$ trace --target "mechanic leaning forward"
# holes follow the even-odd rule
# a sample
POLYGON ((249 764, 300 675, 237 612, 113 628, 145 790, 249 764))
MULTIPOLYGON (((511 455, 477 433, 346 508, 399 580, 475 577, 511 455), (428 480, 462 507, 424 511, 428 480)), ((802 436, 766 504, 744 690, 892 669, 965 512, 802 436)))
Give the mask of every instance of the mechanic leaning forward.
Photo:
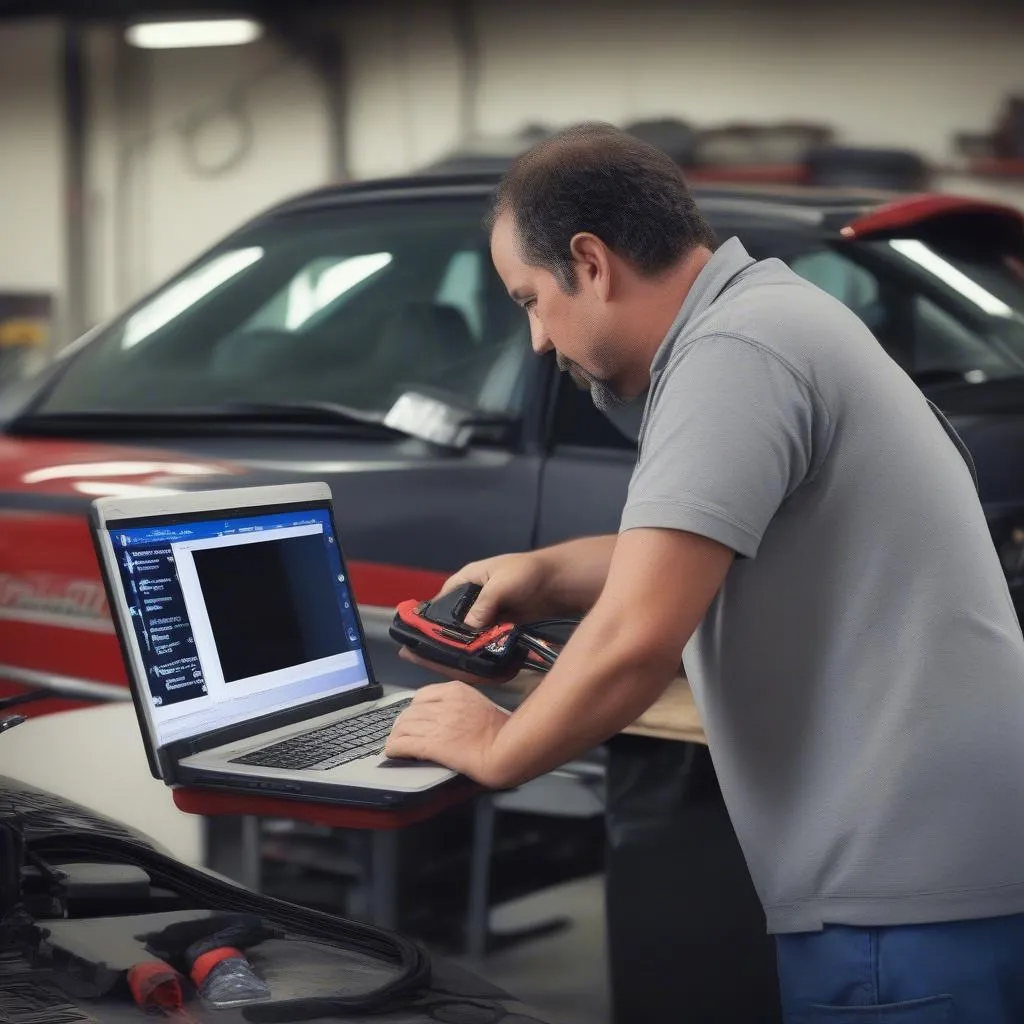
POLYGON ((1024 641, 975 487, 966 449, 854 313, 774 259, 755 261, 735 237, 717 247, 676 165, 657 150, 609 126, 584 124, 545 141, 517 159, 497 190, 491 222, 491 257, 510 294, 528 313, 535 351, 549 351, 606 413, 645 401, 637 461, 618 533, 488 559, 463 567, 444 588, 469 581, 484 585, 468 623, 586 615, 550 673, 511 716, 462 681, 425 687, 395 724, 387 753, 437 761, 496 789, 523 782, 574 758, 628 726, 662 694, 684 660, 729 812, 777 944, 784 1014, 788 1022, 837 1020, 835 1007, 864 1007, 872 1022, 1024 1022, 1024 641))

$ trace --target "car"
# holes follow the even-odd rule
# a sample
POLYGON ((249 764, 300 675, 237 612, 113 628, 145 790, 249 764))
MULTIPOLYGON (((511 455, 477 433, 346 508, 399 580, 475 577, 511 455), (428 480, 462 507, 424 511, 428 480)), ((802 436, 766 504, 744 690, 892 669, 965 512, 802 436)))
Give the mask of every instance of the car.
MULTIPOLYGON (((434 173, 326 188, 291 199, 263 212, 126 311, 72 344, 41 371, 0 393, 0 681, 9 688, 48 686, 63 699, 38 703, 43 712, 123 692, 125 677, 87 528, 87 508, 94 497, 319 479, 333 487, 340 532, 378 673, 384 680, 417 685, 425 675, 398 658, 386 627, 399 600, 432 595, 450 572, 470 561, 501 552, 526 550, 579 535, 615 531, 635 458, 635 443, 545 358, 531 354, 526 316, 507 296, 491 265, 483 218, 499 172, 434 173)), ((720 239, 738 235, 754 256, 778 258, 847 304, 960 431, 975 459, 981 496, 1018 610, 1024 603, 1024 218, 1013 208, 968 198, 789 189, 698 187, 697 199, 720 239)))

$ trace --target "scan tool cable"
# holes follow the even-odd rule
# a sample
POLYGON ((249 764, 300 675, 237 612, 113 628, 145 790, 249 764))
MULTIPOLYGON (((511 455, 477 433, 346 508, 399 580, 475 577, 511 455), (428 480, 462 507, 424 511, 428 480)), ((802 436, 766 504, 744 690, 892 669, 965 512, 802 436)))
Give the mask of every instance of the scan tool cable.
POLYGON ((171 890, 207 909, 255 914, 293 935, 321 940, 335 947, 377 959, 396 968, 394 977, 364 993, 284 1000, 257 1004, 241 1009, 246 1019, 258 1024, 306 1020, 379 1010, 430 984, 430 960, 418 944, 392 932, 254 892, 184 864, 141 843, 88 832, 67 832, 34 838, 28 841, 31 851, 51 863, 78 860, 135 865, 148 873, 153 885, 171 890))

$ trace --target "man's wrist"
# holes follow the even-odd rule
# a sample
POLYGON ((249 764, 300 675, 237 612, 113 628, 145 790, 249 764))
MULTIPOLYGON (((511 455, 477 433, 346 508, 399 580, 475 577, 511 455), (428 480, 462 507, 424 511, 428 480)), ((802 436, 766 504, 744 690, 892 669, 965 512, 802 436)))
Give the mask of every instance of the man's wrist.
POLYGON ((501 745, 501 735, 513 715, 508 711, 495 705, 495 711, 501 713, 499 718, 496 714, 493 726, 489 730, 489 735, 480 752, 479 766, 475 774, 477 782, 489 789, 498 790, 509 788, 520 781, 513 768, 508 762, 507 744, 501 745))

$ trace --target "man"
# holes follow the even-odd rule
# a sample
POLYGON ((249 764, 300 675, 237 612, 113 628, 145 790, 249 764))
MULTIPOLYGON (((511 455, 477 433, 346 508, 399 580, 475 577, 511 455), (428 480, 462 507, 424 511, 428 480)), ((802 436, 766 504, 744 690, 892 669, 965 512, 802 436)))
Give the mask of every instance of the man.
POLYGON ((924 397, 847 308, 774 260, 754 261, 735 238, 717 248, 676 166, 654 149, 609 127, 582 125, 536 147, 516 161, 497 191, 492 221, 491 257, 510 294, 527 311, 536 352, 557 351, 560 364, 608 411, 647 394, 636 465, 617 536, 583 539, 545 550, 492 558, 463 568, 445 588, 470 580, 484 585, 470 623, 587 613, 551 673, 512 716, 461 682, 425 688, 396 724, 387 753, 439 761, 492 787, 507 787, 548 771, 622 730, 659 697, 684 659, 728 809, 777 944, 784 1011, 788 1021, 1024 1022, 1024 642, 981 508, 966 451, 924 397))

